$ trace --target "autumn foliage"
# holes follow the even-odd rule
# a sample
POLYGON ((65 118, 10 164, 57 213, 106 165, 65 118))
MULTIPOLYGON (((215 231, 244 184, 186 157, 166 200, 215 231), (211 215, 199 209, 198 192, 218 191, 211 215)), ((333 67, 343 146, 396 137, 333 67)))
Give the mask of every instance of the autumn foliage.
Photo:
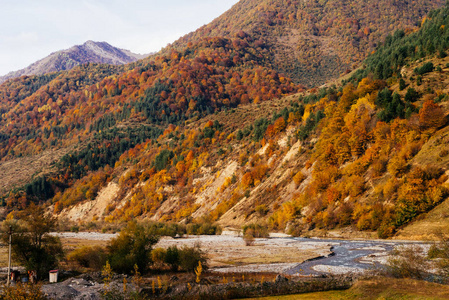
MULTIPOLYGON (((183 222, 192 228, 202 219, 207 224, 219 220, 236 224, 264 220, 272 230, 287 230, 296 234, 312 229, 327 230, 349 226, 362 230, 377 231, 380 238, 391 236, 400 228, 441 203, 448 195, 445 172, 447 168, 444 128, 446 123, 447 92, 442 90, 433 90, 429 80, 419 89, 411 78, 400 77, 393 67, 384 66, 361 78, 351 77, 340 86, 332 85, 295 95, 302 87, 275 70, 286 70, 299 78, 304 75, 284 65, 275 64, 271 53, 273 40, 263 38, 272 30, 299 24, 315 37, 294 45, 306 58, 294 58, 290 65, 320 64, 325 57, 316 41, 347 28, 353 33, 340 32, 345 38, 333 45, 347 64, 358 61, 364 54, 357 51, 358 57, 352 57, 344 45, 354 49, 370 49, 375 38, 385 34, 358 20, 355 15, 373 12, 355 10, 347 17, 333 1, 315 2, 289 1, 297 6, 285 6, 278 0, 260 3, 265 9, 253 13, 261 32, 246 32, 223 27, 218 21, 201 29, 207 37, 196 38, 196 34, 188 35, 156 56, 128 66, 82 65, 70 71, 45 76, 23 77, 0 85, 0 160, 7 161, 58 149, 73 149, 56 160, 48 174, 37 176, 29 184, 10 191, 2 199, 7 210, 24 209, 32 203, 47 205, 57 214, 77 204, 93 201, 106 186, 114 184, 118 190, 98 220, 107 223, 121 223, 146 218, 167 222, 183 222), (335 19, 316 18, 318 5, 335 9, 335 19), (228 29, 230 37, 217 37, 213 33, 228 29), (401 78, 409 87, 406 91, 398 87, 401 78), (438 159, 432 154, 438 150, 438 159)), ((400 41, 402 33, 386 40, 384 49, 400 41)), ((423 1, 408 4, 414 7, 423 1)), ((379 3, 377 10, 385 9, 379 3)))

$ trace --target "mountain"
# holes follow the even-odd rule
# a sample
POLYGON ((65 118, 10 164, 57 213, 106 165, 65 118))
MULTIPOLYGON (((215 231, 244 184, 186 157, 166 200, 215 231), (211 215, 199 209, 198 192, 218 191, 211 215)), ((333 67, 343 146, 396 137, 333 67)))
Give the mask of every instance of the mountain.
MULTIPOLYGON (((206 38, 198 43, 179 52, 173 51, 167 55, 159 56, 123 66, 88 64, 77 66, 71 70, 39 76, 22 77, 10 80, 0 86, 0 111, 2 115, 0 122, 0 156, 2 161, 30 155, 38 155, 49 149, 72 147, 108 147, 108 154, 97 161, 89 160, 90 167, 83 170, 69 160, 67 166, 74 173, 67 178, 80 179, 88 169, 95 170, 108 164, 113 165, 123 152, 148 139, 155 139, 169 124, 181 124, 193 118, 197 118, 250 102, 262 102, 298 91, 300 87, 293 84, 290 79, 280 76, 275 71, 262 67, 259 62, 264 59, 263 55, 247 42, 240 39, 206 38), (106 143, 102 138, 108 139, 111 143, 106 143), (119 144, 115 138, 122 138, 119 144)), ((21 176, 10 176, 14 180, 21 176)))
MULTIPOLYGON (((15 78, 0 85, 0 185, 5 215, 27 207, 32 202, 43 205, 67 224, 87 223, 100 229, 136 219, 171 222, 217 222, 225 226, 240 227, 245 224, 264 223, 274 230, 305 234, 348 228, 351 235, 361 231, 387 238, 444 203, 449 195, 448 181, 449 159, 447 143, 449 101, 448 88, 449 10, 447 6, 420 19, 415 29, 392 30, 382 29, 378 34, 385 37, 355 72, 325 87, 306 90, 291 78, 277 71, 273 38, 268 34, 263 48, 259 37, 250 31, 224 32, 222 36, 194 33, 180 40, 157 55, 125 65, 84 64, 69 70, 44 75, 15 78)), ((404 20, 417 14, 404 9, 404 20)), ((362 2, 320 1, 321 4, 362 2)), ((430 7, 430 2, 421 1, 422 7, 430 7)), ((380 21, 389 12, 381 10, 380 21)), ((289 4, 275 8, 288 10, 289 4)), ((403 2, 406 8, 415 3, 403 2)), ((250 23, 252 14, 245 12, 250 23)), ((258 3, 243 0, 241 4, 258 3)))
POLYGON ((185 47, 189 42, 194 42, 206 36, 231 37, 248 35, 257 42, 257 46, 265 50, 269 58, 264 65, 292 79, 297 83, 310 87, 323 85, 329 79, 338 77, 361 63, 387 35, 399 29, 417 30, 422 19, 430 10, 441 7, 445 2, 444 0, 430 1, 425 0, 409 1, 388 0, 372 1, 348 0, 344 1, 326 0, 315 1, 293 0, 271 0, 267 1, 251 0, 242 0, 221 16, 194 32, 185 36, 173 44, 174 49, 185 47))
POLYGON ((146 55, 135 54, 127 50, 116 48, 105 42, 100 42, 88 41, 83 44, 74 46, 68 49, 55 52, 23 69, 11 72, 3 76, 0 76, 0 84, 9 79, 19 77, 25 75, 40 75, 64 70, 68 70, 78 65, 88 63, 100 63, 117 65, 130 63, 148 56, 146 55))

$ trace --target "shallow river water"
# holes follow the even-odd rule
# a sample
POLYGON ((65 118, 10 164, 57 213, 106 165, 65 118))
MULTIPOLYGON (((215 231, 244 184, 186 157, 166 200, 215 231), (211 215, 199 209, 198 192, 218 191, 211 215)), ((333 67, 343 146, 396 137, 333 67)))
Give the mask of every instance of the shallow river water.
POLYGON ((291 275, 318 275, 324 273, 342 274, 354 272, 358 273, 378 267, 386 262, 388 257, 389 252, 398 246, 415 244, 424 245, 417 242, 379 241, 374 241, 366 240, 362 241, 354 240, 312 239, 300 238, 293 238, 298 242, 308 242, 313 241, 317 243, 324 243, 333 245, 332 250, 332 255, 325 257, 319 258, 299 264, 294 267, 284 270, 284 273, 291 275))

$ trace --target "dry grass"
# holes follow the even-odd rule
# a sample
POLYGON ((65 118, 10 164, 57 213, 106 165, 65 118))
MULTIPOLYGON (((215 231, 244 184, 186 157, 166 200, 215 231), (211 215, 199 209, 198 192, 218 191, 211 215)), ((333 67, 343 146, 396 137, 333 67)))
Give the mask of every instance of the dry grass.
POLYGON ((295 295, 255 298, 256 299, 272 300, 273 299, 285 300, 326 299, 334 300, 339 299, 361 299, 365 300, 376 299, 440 299, 449 299, 449 286, 409 279, 396 279, 379 277, 377 278, 362 280, 358 281, 354 286, 347 290, 343 291, 334 291, 311 293, 295 295))
POLYGON ((274 112, 279 112, 286 107, 290 107, 290 101, 296 101, 302 93, 299 93, 268 101, 263 101, 258 103, 254 103, 239 105, 238 107, 224 111, 209 115, 196 121, 186 121, 189 123, 188 128, 202 128, 207 121, 219 121, 224 126, 223 131, 230 129, 233 131, 239 129, 243 129, 244 126, 252 124, 258 119, 263 118, 271 119, 274 112))
POLYGON ((74 249, 79 248, 86 246, 93 246, 91 247, 98 246, 105 247, 108 242, 107 240, 89 240, 70 238, 61 238, 61 239, 63 246, 67 253, 74 250, 74 249))
POLYGON ((0 247, 0 267, 7 267, 8 263, 8 248, 6 245, 2 247, 0 247))
MULTIPOLYGON (((79 248, 85 246, 106 246, 107 242, 108 241, 100 240, 92 240, 74 239, 70 239, 62 238, 61 240, 66 253, 68 253, 72 251, 77 248, 79 248)), ((8 247, 6 246, 2 246, 4 247, 0 247, 0 267, 7 267, 8 263, 8 247)), ((14 265, 14 261, 12 261, 13 267, 14 265)))
POLYGON ((73 150, 73 146, 56 150, 47 150, 37 155, 23 157, 3 162, 0 162, 0 195, 15 187, 18 187, 30 182, 33 177, 38 177, 44 174, 47 174, 54 170, 52 163, 59 160, 64 155, 73 150))
POLYGON ((436 165, 442 168, 449 169, 449 154, 445 153, 449 150, 449 127, 446 127, 433 134, 429 140, 422 148, 420 152, 416 155, 412 161, 413 164, 426 165, 436 165))
MULTIPOLYGON (((317 252, 310 250, 302 250, 294 249, 290 247, 273 249, 270 253, 266 253, 256 254, 261 252, 259 252, 258 245, 253 247, 254 248, 244 249, 254 253, 249 257, 242 257, 240 258, 236 257, 229 261, 223 261, 224 263, 229 264, 241 265, 252 264, 260 264, 283 263, 300 263, 308 259, 313 258, 317 256, 317 252)), ((246 253, 247 255, 250 253, 246 253)))

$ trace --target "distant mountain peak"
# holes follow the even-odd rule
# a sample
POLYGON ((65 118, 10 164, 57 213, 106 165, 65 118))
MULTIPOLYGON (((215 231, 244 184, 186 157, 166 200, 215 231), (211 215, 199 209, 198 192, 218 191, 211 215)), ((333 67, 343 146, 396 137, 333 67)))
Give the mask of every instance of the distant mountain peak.
POLYGON ((76 45, 68 49, 57 51, 21 70, 10 72, 4 76, 0 76, 0 83, 1 83, 9 79, 27 75, 39 75, 64 70, 68 70, 78 65, 88 63, 103 63, 117 65, 130 63, 146 57, 148 55, 143 55, 132 53, 131 51, 117 48, 106 42, 98 42, 90 40, 81 45, 76 45))

